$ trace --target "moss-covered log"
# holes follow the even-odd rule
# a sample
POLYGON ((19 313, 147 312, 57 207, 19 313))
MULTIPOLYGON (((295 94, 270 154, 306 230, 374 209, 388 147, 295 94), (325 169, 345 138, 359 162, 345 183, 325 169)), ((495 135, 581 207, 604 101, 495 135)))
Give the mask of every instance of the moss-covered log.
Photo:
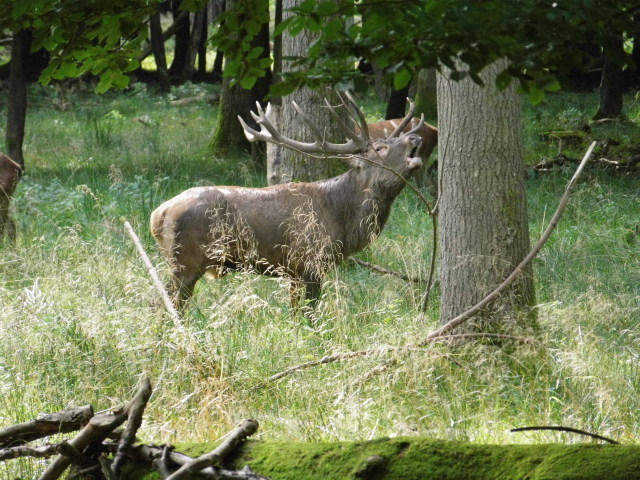
MULTIPOLYGON (((629 480, 640 479, 640 446, 601 445, 595 444, 487 445, 433 440, 417 437, 405 437, 362 442, 311 443, 248 441, 238 450, 238 454, 229 467, 239 468, 247 464, 256 472, 276 480, 414 480, 501 480, 548 480, 629 480)), ((196 456, 212 449, 213 444, 178 448, 189 455, 196 456)), ((148 475, 147 480, 158 477, 148 475)))

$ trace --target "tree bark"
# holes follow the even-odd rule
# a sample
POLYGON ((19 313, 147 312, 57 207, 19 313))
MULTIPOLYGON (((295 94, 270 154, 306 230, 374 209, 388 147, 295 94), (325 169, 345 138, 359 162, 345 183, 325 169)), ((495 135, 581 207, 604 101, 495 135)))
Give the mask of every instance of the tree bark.
POLYGON ((600 100, 599 109, 593 119, 612 118, 616 118, 622 116, 623 102, 623 72, 620 60, 624 55, 624 43, 622 35, 612 32, 603 48, 603 66, 600 87, 599 86, 600 100))
POLYGON ((180 83, 184 83, 193 79, 196 59, 200 46, 206 14, 206 7, 204 7, 194 14, 193 25, 190 34, 189 42, 180 79, 180 83))
MULTIPOLYGON (((336 97, 326 90, 312 90, 307 87, 302 87, 282 99, 282 103, 278 116, 277 128, 284 136, 305 141, 312 141, 311 133, 304 123, 298 118, 292 102, 296 102, 304 112, 315 112, 314 119, 330 141, 336 141, 341 139, 340 131, 334 119, 322 107, 326 96, 331 103, 335 101, 336 97)), ((336 171, 335 162, 310 158, 292 150, 281 146, 276 145, 267 149, 267 180, 270 185, 295 181, 313 181, 332 176, 336 171)), ((304 29, 298 36, 292 37, 286 30, 282 35, 282 58, 302 58, 307 55, 307 51, 317 35, 304 29)), ((301 4, 302 0, 282 0, 283 20, 291 16, 291 9, 301 4)), ((295 60, 282 61, 282 72, 293 71, 297 68, 294 64, 295 60)))
MULTIPOLYGON (((190 15, 187 13, 187 20, 179 23, 175 22, 177 25, 175 36, 174 57, 169 70, 173 78, 180 78, 183 71, 189 55, 189 51, 191 31, 191 22, 189 21, 190 15)), ((181 0, 173 0, 172 7, 174 20, 177 20, 183 12, 179 8, 181 4, 181 0)))
MULTIPOLYGON (((238 82, 232 85, 232 78, 223 76, 222 90, 218 117, 215 132, 210 144, 210 148, 215 154, 223 155, 232 152, 246 151, 251 152, 254 160, 259 161, 258 146, 250 143, 246 138, 242 127, 236 118, 240 114, 251 126, 258 127, 248 113, 255 108, 255 101, 263 102, 267 94, 271 79, 270 75, 258 79, 251 90, 243 89, 238 82)), ((252 41, 252 47, 263 46, 262 56, 266 57, 270 56, 269 39, 269 25, 264 23, 260 32, 252 41)), ((261 8, 268 9, 268 0, 258 0, 261 8)), ((227 8, 233 8, 233 1, 227 0, 227 8)), ((238 33, 243 36, 243 31, 238 33)))
POLYGON ((436 71, 435 67, 430 69, 423 69, 418 74, 417 84, 415 97, 416 113, 417 117, 424 113, 425 121, 432 121, 437 119, 437 98, 436 75, 436 71))
POLYGON ((30 35, 28 31, 24 29, 14 33, 10 62, 9 93, 7 101, 7 120, 5 138, 5 143, 7 150, 7 154, 21 166, 24 172, 23 144, 25 127, 27 103, 27 81, 25 73, 25 60, 30 48, 30 35))
POLYGON ((169 73, 167 68, 166 55, 161 27, 160 14, 158 12, 150 18, 150 41, 157 69, 157 73, 161 91, 167 94, 170 90, 171 84, 169 73))
MULTIPOLYGON (((449 79, 450 70, 444 68, 437 80, 439 131, 439 175, 440 191, 439 212, 441 264, 440 279, 442 296, 441 321, 445 323, 478 302, 504 280, 528 253, 530 246, 523 168, 523 156, 521 102, 514 85, 502 92, 498 92, 495 86, 495 77, 504 67, 504 61, 497 61, 484 69, 481 76, 486 86, 480 86, 467 79, 457 82, 449 79)), ((534 290, 532 272, 530 266, 520 279, 473 321, 467 322, 457 332, 489 331, 503 333, 535 325, 535 316, 533 312, 534 290)))

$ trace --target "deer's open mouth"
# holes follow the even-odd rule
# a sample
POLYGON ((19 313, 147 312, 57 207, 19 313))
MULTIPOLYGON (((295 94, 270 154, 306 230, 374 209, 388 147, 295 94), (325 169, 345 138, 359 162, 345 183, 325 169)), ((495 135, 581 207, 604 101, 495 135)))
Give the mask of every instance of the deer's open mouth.
POLYGON ((409 168, 414 169, 419 169, 422 165, 422 160, 419 154, 420 149, 421 145, 421 138, 416 135, 411 135, 409 139, 409 144, 411 147, 406 159, 409 168))

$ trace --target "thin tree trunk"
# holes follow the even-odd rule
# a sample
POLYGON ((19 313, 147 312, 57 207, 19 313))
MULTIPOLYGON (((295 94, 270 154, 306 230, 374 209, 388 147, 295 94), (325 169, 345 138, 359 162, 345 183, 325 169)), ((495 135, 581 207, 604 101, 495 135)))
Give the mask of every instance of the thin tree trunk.
POLYGON ((409 93, 410 84, 407 84, 407 86, 399 90, 392 89, 389 98, 386 111, 385 119, 387 120, 399 118, 404 117, 407 103, 406 99, 409 93))
POLYGON ((200 43, 205 15, 205 8, 203 8, 195 13, 193 20, 193 26, 191 30, 188 48, 186 51, 186 55, 180 79, 180 83, 184 83, 193 79, 196 58, 200 43))
POLYGON ((603 52, 604 62, 599 90, 600 94, 600 102, 599 109, 594 117, 595 119, 610 118, 616 118, 622 116, 623 104, 623 72, 622 67, 619 61, 624 55, 623 35, 612 33, 608 42, 604 45, 603 52))
POLYGON ((208 13, 209 9, 207 5, 203 9, 202 29, 199 42, 197 54, 198 55, 197 70, 198 75, 205 79, 206 76, 207 54, 207 46, 208 30, 209 18, 208 13))
MULTIPOLYGON (((441 322, 446 322, 475 304, 502 282, 528 253, 530 246, 523 168, 522 107, 515 85, 500 93, 495 87, 495 78, 505 65, 503 61, 497 61, 484 69, 481 75, 486 86, 482 87, 467 79, 457 82, 450 80, 447 67, 438 76, 439 160, 440 199, 439 203, 441 267, 440 278, 442 296, 441 305, 441 322)), ((535 325, 533 310, 534 292, 532 273, 530 267, 517 283, 473 321, 464 324, 460 330, 502 332, 518 327, 535 325)))
POLYGON ((27 104, 27 89, 25 71, 25 59, 30 47, 30 33, 26 30, 21 30, 14 33, 10 64, 9 88, 5 142, 7 150, 7 154, 21 166, 24 172, 23 144, 25 127, 27 104))
MULTIPOLYGON (((175 35, 174 57, 169 70, 171 75, 174 77, 180 78, 183 71, 189 55, 189 51, 191 31, 191 21, 185 21, 178 24, 175 35)), ((173 16, 175 20, 183 13, 179 8, 181 4, 181 0, 174 0, 172 3, 173 16)))
POLYGON ((160 85, 161 91, 165 93, 169 93, 171 84, 169 73, 167 67, 166 56, 160 18, 160 13, 157 13, 150 18, 150 40, 157 69, 158 80, 160 85))

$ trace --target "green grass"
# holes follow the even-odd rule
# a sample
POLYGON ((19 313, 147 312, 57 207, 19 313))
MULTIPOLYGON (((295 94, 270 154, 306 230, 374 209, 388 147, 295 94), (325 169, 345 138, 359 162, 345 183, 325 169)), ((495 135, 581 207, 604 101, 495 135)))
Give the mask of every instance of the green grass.
MULTIPOLYGON (((577 440, 556 434, 509 434, 508 428, 529 425, 562 425, 586 429, 632 444, 640 435, 640 332, 640 237, 640 191, 637 178, 592 169, 581 178, 560 226, 535 263, 541 332, 541 344, 502 352, 484 344, 456 352, 438 345, 387 355, 374 355, 308 369, 254 391, 265 378, 291 366, 333 353, 385 345, 410 345, 438 324, 437 290, 426 317, 419 315, 423 285, 411 285, 346 262, 328 280, 316 325, 289 316, 287 282, 243 274, 201 281, 185 321, 188 335, 179 336, 160 307, 149 278, 122 225, 129 219, 164 276, 168 271, 147 230, 149 213, 163 201, 190 186, 209 184, 262 185, 264 174, 246 158, 214 158, 207 151, 218 108, 202 104, 177 107, 139 84, 129 90, 95 97, 88 88, 32 87, 25 140, 27 171, 15 195, 14 216, 18 224, 18 244, 0 249, 0 427, 27 420, 41 413, 91 403, 97 411, 117 406, 131 397, 140 376, 150 375, 155 389, 140 436, 151 442, 199 441, 217 438, 245 417, 259 418, 263 438, 287 440, 336 441, 406 435, 500 443, 577 440)), ((399 197, 383 236, 360 256, 413 276, 427 276, 431 247, 431 223, 409 191, 399 197)), ((591 94, 551 94, 540 107, 525 106, 527 161, 530 165, 557 154, 558 142, 544 133, 583 127, 593 112, 598 97, 591 94)), ((547 224, 575 167, 528 178, 532 239, 537 239, 547 224)), ((591 125, 580 144, 566 146, 565 154, 579 158, 591 139, 616 138, 622 143, 607 154, 621 157, 638 150, 640 110, 634 103, 624 123, 591 125)), ((206 87, 190 85, 171 92, 173 96, 193 96, 206 87)), ((365 101, 370 117, 378 117, 379 105, 365 101)), ((24 469, 40 469, 38 462, 25 464, 24 469)))

